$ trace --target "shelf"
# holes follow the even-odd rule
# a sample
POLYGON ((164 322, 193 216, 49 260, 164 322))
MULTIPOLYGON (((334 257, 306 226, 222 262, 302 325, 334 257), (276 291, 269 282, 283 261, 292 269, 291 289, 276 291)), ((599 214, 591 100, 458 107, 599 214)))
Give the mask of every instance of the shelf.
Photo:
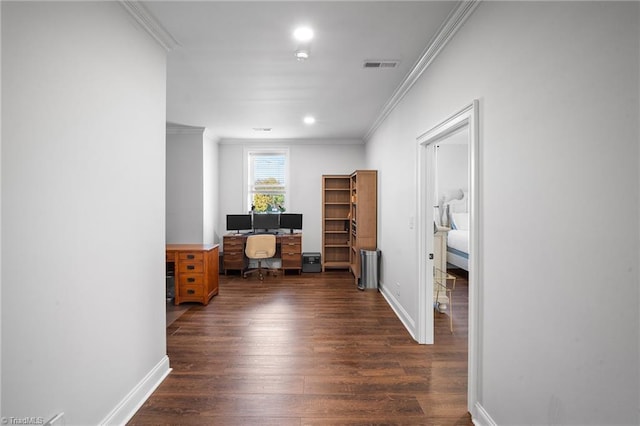
POLYGON ((322 175, 322 233, 322 268, 333 268, 348 269, 350 258, 350 221, 353 208, 351 204, 351 180, 349 175, 322 175))
POLYGON ((340 262, 334 261, 336 262, 331 261, 333 262, 323 262, 323 267, 331 269, 331 268, 348 269, 349 269, 350 265, 349 262, 340 262))

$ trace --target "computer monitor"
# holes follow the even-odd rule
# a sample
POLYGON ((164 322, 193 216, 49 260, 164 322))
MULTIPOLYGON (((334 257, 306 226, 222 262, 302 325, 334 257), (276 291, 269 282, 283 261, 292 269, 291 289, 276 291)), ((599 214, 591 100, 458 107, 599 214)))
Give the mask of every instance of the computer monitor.
POLYGON ((280 213, 253 213, 253 228, 254 232, 268 232, 274 230, 280 229, 280 213))
POLYGON ((294 213, 282 213, 280 216, 280 228, 285 229, 289 229, 291 234, 295 230, 302 230, 303 215, 294 213))
POLYGON ((252 230, 252 219, 250 214, 231 214, 226 216, 226 226, 227 230, 231 231, 235 231, 248 230, 252 230))

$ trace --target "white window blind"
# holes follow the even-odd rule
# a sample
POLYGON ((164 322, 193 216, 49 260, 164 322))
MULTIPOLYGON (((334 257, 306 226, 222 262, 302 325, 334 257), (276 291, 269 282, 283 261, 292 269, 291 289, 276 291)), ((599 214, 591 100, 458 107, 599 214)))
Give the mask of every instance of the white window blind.
POLYGON ((254 207, 255 211, 280 211, 284 209, 287 201, 287 191, 288 151, 283 151, 274 150, 272 151, 248 151, 248 170, 249 174, 248 179, 248 204, 250 208, 254 207))

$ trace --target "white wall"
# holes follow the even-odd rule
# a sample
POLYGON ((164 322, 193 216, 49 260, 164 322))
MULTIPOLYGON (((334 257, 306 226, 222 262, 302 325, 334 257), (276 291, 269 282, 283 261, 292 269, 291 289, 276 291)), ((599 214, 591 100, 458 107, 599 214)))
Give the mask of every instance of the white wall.
POLYGON ((147 379, 160 369, 168 373, 165 333, 164 220, 166 53, 142 30, 118 2, 90 3, 2 2, 2 239, 2 418, 32 416, 46 419, 64 410, 66 425, 90 425, 107 419, 122 424, 137 390, 149 391, 147 379))
POLYGON ((215 228, 218 221, 218 201, 219 193, 218 170, 218 140, 205 131, 203 137, 203 229, 202 242, 207 244, 218 243, 221 241, 215 237, 217 233, 215 228))
POLYGON ((203 136, 204 128, 190 129, 174 129, 168 128, 166 138, 166 235, 167 243, 202 243, 204 231, 203 224, 203 211, 204 207, 203 192, 204 165, 203 150, 203 136))
POLYGON ((218 172, 218 151, 217 138, 212 137, 204 128, 170 125, 167 128, 167 138, 166 169, 167 173, 166 196, 166 233, 167 243, 204 243, 209 244, 218 242, 215 226, 217 222, 218 172))
MULTIPOLYGON (((2 158, 1 154, 2 150, 2 98, 2 84, 0 84, 0 176, 2 176, 2 158)), ((2 328, 0 324, 0 415, 2 412, 2 385, 1 387, 2 379, 2 328)), ((2 318, 2 252, 1 248, 2 246, 0 243, 0 318, 2 318)), ((0 241, 2 241, 2 191, 2 187, 0 183, 0 241)), ((2 7, 0 4, 0 47, 2 44, 2 7)), ((0 83, 2 80, 2 56, 0 53, 0 83)))
POLYGON ((321 252, 322 236, 321 209, 322 193, 322 174, 349 174, 358 169, 364 168, 365 160, 364 145, 359 141, 345 140, 326 145, 312 141, 262 141, 240 140, 226 141, 222 140, 220 147, 219 160, 220 202, 218 229, 223 236, 226 231, 226 215, 244 213, 246 208, 243 196, 244 192, 243 181, 244 149, 248 147, 290 147, 290 194, 289 213, 303 213, 303 252, 321 252))
MULTIPOLYGON (((469 148, 468 144, 449 144, 445 143, 439 145, 437 152, 437 192, 438 196, 437 201, 442 196, 461 189, 464 191, 469 191, 469 179, 468 172, 469 168, 468 159, 469 148)), ((468 137, 468 132, 464 131, 463 134, 468 137)))
POLYGON ((639 304, 638 244, 639 142, 639 15, 637 3, 589 2, 483 2, 367 144, 367 167, 380 169, 381 227, 379 241, 383 255, 382 281, 385 286, 402 283, 397 302, 407 324, 414 324, 417 312, 417 235, 404 224, 389 220, 398 212, 408 218, 415 212, 416 137, 476 98, 480 100, 480 123, 481 271, 480 374, 479 402, 496 424, 638 424, 639 304))

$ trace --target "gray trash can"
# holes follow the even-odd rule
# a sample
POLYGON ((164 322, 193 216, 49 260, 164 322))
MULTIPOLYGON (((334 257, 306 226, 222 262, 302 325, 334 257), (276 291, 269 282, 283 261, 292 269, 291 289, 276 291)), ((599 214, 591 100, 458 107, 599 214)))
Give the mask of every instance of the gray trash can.
POLYGON ((172 275, 167 275, 166 278, 166 297, 167 299, 171 299, 175 298, 175 277, 172 275))
POLYGON ((379 277, 378 274, 380 259, 380 250, 368 250, 360 249, 361 263, 361 269, 360 280, 358 286, 359 290, 373 289, 377 290, 379 277))
POLYGON ((166 298, 171 299, 175 298, 175 263, 169 261, 166 265, 166 298))

